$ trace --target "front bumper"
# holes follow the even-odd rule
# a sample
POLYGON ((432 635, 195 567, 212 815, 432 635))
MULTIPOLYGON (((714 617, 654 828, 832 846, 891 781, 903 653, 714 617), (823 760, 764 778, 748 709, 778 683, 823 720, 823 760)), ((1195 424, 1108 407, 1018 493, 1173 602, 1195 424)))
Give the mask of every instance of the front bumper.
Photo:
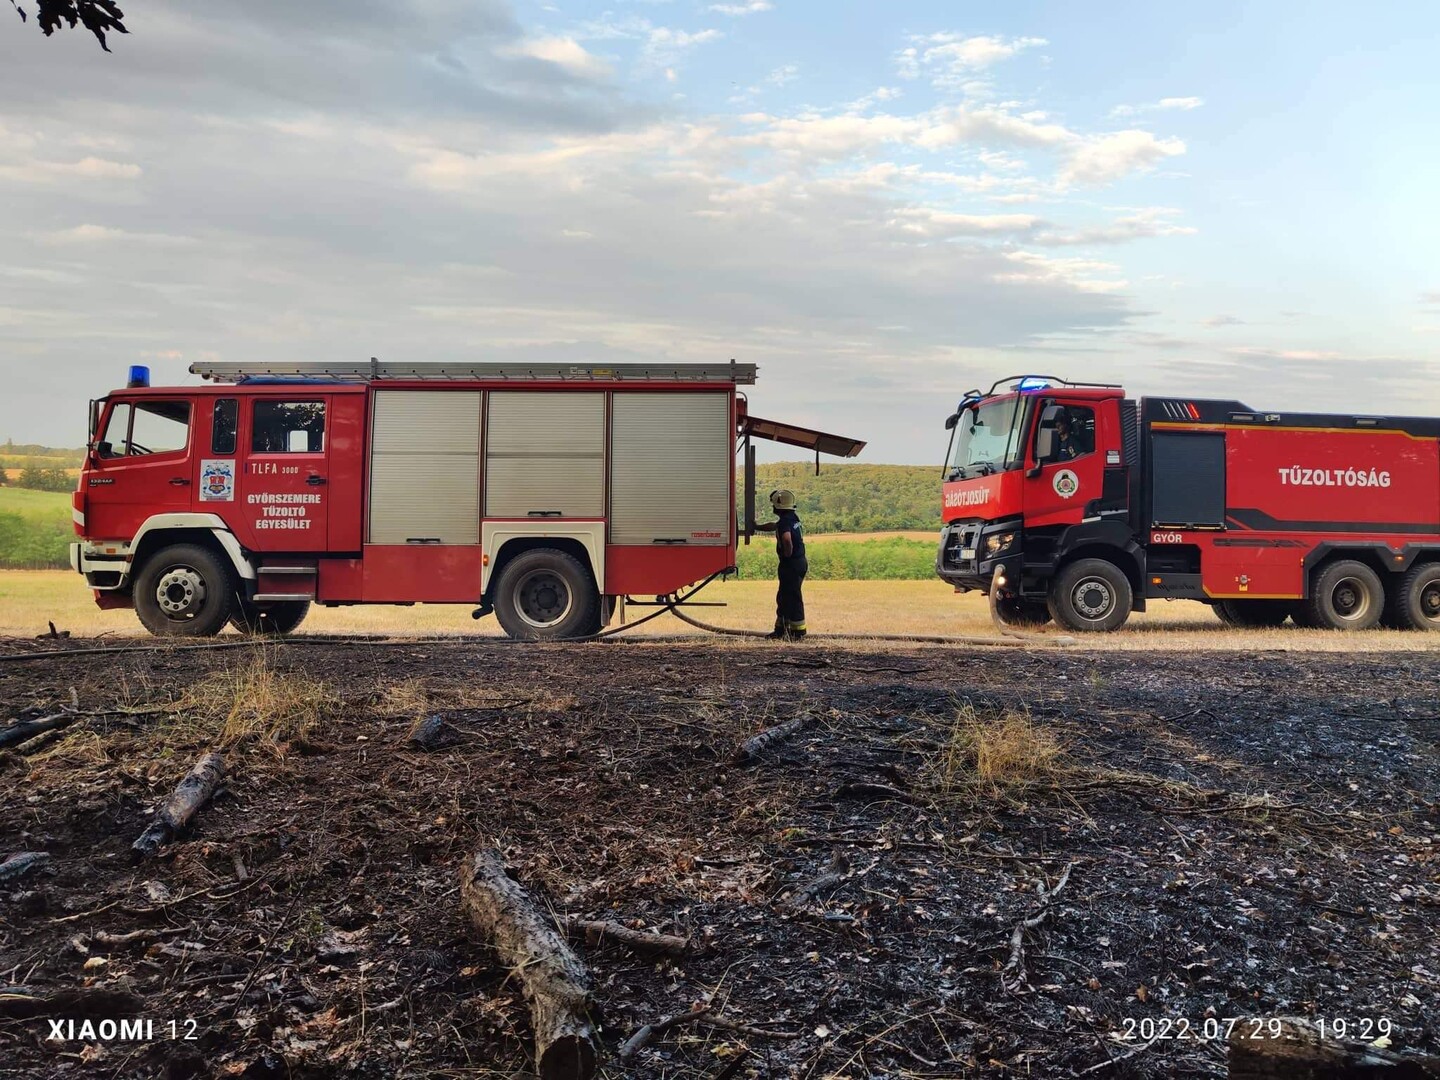
POLYGON ((956 522, 942 528, 936 564, 937 576, 958 588, 988 591, 995 568, 999 564, 1023 561, 1023 537, 1021 521, 1014 519, 1000 522, 956 522), (1014 540, 991 553, 985 551, 988 538, 1004 534, 1014 534, 1014 540))
POLYGON ((131 550, 129 544, 114 542, 99 544, 88 541, 74 542, 69 545, 70 564, 73 571, 84 576, 89 586, 95 590, 108 591, 123 589, 129 584, 131 564, 131 550))

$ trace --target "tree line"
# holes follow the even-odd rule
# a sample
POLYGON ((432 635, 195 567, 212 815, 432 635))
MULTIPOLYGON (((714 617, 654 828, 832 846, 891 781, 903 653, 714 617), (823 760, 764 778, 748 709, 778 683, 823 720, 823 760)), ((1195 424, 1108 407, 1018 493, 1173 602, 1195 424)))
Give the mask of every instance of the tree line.
POLYGON ((75 489, 75 481, 71 476, 69 470, 62 468, 50 468, 31 465, 21 469, 12 477, 9 470, 0 465, 0 486, 11 486, 33 490, 55 492, 69 492, 75 489))

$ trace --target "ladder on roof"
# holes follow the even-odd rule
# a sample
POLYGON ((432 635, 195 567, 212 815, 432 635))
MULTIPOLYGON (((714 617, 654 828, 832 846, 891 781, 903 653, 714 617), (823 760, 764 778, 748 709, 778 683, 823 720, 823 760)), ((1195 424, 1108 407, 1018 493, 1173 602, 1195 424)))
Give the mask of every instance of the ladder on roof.
POLYGON ((474 363, 391 363, 372 360, 367 363, 352 364, 320 362, 273 363, 269 362, 193 363, 189 371, 211 381, 229 383, 290 379, 343 382, 402 381, 469 381, 688 382, 752 385, 756 379, 756 365, 735 363, 654 365, 629 363, 603 365, 474 363))

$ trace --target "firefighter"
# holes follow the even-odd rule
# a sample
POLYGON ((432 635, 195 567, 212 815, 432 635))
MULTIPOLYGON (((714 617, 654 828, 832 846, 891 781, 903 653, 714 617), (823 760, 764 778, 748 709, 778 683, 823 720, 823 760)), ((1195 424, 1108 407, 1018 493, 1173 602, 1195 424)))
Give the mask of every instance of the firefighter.
POLYGON ((1082 453, 1078 439, 1072 428, 1071 417, 1067 411, 1062 411, 1056 419, 1055 426, 1057 437, 1055 455, 1057 460, 1062 461, 1072 460, 1082 453))
POLYGON ((796 503, 794 493, 786 489, 771 491, 770 502, 779 520, 761 527, 765 531, 775 531, 777 538, 778 573, 777 612, 775 627, 769 638, 777 640, 801 640, 807 635, 802 588, 808 568, 802 526, 795 509, 796 503))

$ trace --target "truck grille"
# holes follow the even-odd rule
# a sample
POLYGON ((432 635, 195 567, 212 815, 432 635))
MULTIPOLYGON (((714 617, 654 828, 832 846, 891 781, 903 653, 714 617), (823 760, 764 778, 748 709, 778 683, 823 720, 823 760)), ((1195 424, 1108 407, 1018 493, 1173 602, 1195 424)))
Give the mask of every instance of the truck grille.
POLYGON ((965 551, 974 551, 978 545, 981 529, 979 524, 952 526, 947 533, 942 553, 942 567, 948 570, 959 571, 973 569, 976 560, 973 556, 969 559, 962 557, 965 551))

